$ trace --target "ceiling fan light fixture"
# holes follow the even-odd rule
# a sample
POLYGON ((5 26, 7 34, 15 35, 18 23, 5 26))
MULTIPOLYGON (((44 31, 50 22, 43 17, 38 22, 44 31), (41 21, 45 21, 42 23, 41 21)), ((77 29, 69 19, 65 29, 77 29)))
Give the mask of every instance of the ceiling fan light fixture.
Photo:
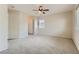
POLYGON ((42 13, 45 14, 45 12, 42 13))
POLYGON ((37 12, 40 14, 42 14, 42 12, 40 11, 37 12))
POLYGON ((45 8, 42 6, 38 6, 38 9, 33 11, 38 11, 39 14, 46 14, 44 13, 50 10, 46 8, 45 8))

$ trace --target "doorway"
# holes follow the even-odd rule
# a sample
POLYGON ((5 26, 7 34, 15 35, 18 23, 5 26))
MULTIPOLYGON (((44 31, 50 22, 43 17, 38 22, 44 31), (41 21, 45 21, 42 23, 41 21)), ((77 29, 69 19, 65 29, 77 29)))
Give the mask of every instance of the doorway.
POLYGON ((31 16, 29 16, 28 19, 28 35, 33 35, 34 33, 34 18, 31 16))

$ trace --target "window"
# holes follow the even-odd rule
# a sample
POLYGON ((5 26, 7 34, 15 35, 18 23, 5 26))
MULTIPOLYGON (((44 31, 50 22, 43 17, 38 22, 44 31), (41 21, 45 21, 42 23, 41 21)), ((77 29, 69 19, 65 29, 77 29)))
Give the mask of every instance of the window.
POLYGON ((37 27, 41 28, 45 28, 45 20, 41 18, 40 18, 38 22, 39 24, 39 26, 37 27))

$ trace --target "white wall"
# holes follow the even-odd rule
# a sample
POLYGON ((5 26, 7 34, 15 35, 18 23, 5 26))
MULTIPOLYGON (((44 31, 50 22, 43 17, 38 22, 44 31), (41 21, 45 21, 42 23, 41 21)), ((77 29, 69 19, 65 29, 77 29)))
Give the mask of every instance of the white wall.
POLYGON ((41 35, 48 35, 61 37, 70 38, 72 37, 72 12, 71 11, 69 12, 61 13, 48 16, 44 16, 45 22, 45 28, 43 29, 39 29, 38 34, 41 35))
POLYGON ((75 7, 73 11, 73 20, 74 26, 73 30, 74 28, 73 33, 73 40, 79 52, 79 6, 78 9, 76 4, 75 7), (77 8, 77 9, 76 10, 76 8, 77 8))
POLYGON ((19 38, 26 38, 28 35, 28 17, 25 13, 21 12, 20 13, 19 20, 20 18, 19 25, 19 38))
POLYGON ((0 51, 7 49, 8 49, 8 43, 7 45, 8 41, 8 10, 7 5, 1 5, 0 3, 0 51))
POLYGON ((13 10, 9 10, 9 39, 18 38, 24 38, 28 36, 28 28, 27 17, 25 13, 18 11, 13 10))
POLYGON ((19 21, 18 23, 19 19, 19 15, 18 17, 19 13, 20 12, 14 11, 9 11, 9 25, 8 23, 9 27, 8 26, 9 30, 8 28, 9 35, 9 39, 18 37, 17 34, 18 36, 19 28, 19 21))

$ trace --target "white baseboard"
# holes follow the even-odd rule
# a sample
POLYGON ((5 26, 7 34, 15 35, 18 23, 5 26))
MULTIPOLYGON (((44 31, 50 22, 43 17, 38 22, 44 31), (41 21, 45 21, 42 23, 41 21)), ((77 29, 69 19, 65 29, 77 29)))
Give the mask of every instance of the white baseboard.
POLYGON ((4 47, 6 48, 0 48, 0 52, 8 49, 8 47, 4 47))
POLYGON ((54 34, 55 35, 49 34, 36 34, 39 35, 43 35, 50 36, 59 37, 71 39, 72 38, 71 35, 66 35, 62 34, 64 35, 60 35, 54 34))
POLYGON ((24 33, 20 34, 8 34, 9 38, 7 39, 15 39, 26 38, 28 37, 28 34, 24 33))

